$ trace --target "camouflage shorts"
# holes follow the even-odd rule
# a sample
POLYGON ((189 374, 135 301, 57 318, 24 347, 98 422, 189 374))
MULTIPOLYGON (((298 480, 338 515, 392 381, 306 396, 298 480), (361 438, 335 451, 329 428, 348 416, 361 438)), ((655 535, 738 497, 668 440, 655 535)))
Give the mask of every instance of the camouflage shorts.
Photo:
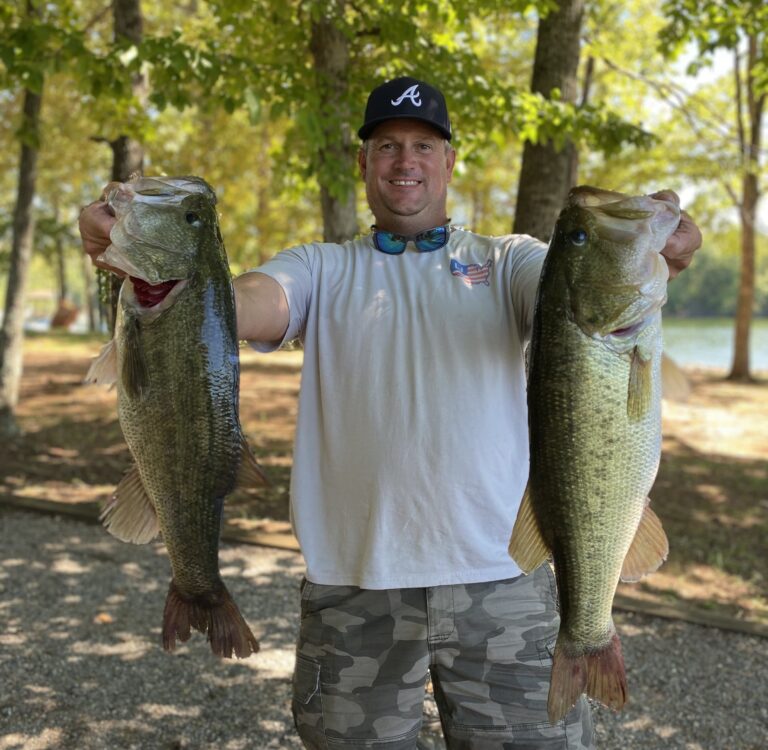
POLYGON ((546 564, 530 575, 503 581, 424 588, 369 590, 348 586, 327 586, 304 581, 301 594, 302 616, 294 678, 293 712, 297 730, 307 748, 386 748, 390 750, 414 750, 420 729, 427 676, 429 671, 447 745, 452 750, 562 750, 594 747, 590 709, 583 696, 566 718, 553 727, 547 719, 546 706, 553 649, 559 623, 555 602, 554 576, 546 564))

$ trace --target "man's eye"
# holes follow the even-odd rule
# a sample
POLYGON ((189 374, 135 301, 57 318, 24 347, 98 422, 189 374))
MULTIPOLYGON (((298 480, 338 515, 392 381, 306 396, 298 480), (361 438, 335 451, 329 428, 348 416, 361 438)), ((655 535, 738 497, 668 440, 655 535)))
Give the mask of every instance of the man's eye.
POLYGON ((422 143, 424 144, 419 144, 418 148, 422 151, 431 151, 432 149, 432 144, 426 143, 422 143))

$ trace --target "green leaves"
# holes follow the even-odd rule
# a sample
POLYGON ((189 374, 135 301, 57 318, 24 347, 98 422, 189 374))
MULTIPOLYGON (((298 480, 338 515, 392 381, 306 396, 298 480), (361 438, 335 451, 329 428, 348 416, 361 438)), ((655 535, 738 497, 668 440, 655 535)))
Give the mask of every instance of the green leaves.
POLYGON ((718 49, 736 49, 740 42, 748 35, 760 35, 764 37, 768 26, 768 7, 763 0, 666 0, 661 8, 670 21, 660 34, 660 49, 672 58, 678 54, 686 42, 694 41, 702 55, 710 55, 718 49))

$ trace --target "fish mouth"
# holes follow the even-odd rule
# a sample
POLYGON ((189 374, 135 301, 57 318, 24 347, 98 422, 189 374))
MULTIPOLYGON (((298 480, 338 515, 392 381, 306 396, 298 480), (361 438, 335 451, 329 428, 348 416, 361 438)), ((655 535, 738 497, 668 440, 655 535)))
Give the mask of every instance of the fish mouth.
POLYGON ((153 283, 139 276, 129 275, 124 283, 121 295, 121 300, 136 313, 151 320, 172 306, 176 300, 189 283, 189 279, 171 279, 153 283))
POLYGON ((645 319, 635 324, 610 331, 609 335, 621 338, 628 338, 632 336, 643 328, 646 322, 645 319))
POLYGON ((128 276, 132 284, 135 297, 140 306, 144 308, 153 308, 164 301, 176 285, 180 283, 178 279, 152 284, 139 277, 133 276, 128 276))

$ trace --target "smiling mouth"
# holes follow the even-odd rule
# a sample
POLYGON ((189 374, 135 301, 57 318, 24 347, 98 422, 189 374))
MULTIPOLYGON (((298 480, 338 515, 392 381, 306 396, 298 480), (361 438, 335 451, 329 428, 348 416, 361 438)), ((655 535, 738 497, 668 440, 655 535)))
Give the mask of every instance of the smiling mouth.
POLYGON ((388 182, 394 186, 405 187, 417 186, 421 184, 421 180, 405 179, 393 179, 388 182))

